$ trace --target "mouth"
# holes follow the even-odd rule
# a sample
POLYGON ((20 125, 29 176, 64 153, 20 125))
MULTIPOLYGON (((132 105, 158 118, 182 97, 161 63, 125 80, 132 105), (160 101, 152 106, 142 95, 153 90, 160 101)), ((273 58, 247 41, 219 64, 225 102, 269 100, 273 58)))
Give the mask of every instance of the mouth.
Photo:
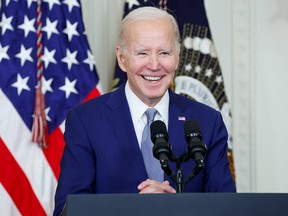
POLYGON ((159 76, 142 76, 142 78, 148 81, 157 81, 161 79, 163 77, 159 76))

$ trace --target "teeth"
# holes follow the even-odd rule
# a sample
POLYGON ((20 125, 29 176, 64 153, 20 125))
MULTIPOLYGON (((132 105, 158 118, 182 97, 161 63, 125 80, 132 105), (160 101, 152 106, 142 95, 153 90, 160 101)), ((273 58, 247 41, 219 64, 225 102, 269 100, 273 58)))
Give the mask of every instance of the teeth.
POLYGON ((145 76, 142 76, 147 80, 152 81, 156 81, 161 79, 161 77, 145 76))

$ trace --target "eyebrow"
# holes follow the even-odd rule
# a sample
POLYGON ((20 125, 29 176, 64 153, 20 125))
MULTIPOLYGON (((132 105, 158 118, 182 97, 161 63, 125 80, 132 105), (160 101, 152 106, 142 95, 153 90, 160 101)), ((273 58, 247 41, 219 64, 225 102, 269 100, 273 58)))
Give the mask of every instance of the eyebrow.
POLYGON ((138 52, 150 51, 150 49, 144 48, 137 48, 132 50, 134 51, 132 52, 140 53, 138 52))
MULTIPOLYGON (((143 48, 137 48, 132 51, 135 53, 144 52, 151 51, 151 49, 143 48)), ((161 48, 163 49, 159 49, 158 52, 164 52, 162 51, 166 52, 171 53, 173 49, 169 48, 161 48)))
POLYGON ((165 49, 161 49, 160 51, 162 51, 166 52, 171 53, 173 49, 169 48, 165 49))

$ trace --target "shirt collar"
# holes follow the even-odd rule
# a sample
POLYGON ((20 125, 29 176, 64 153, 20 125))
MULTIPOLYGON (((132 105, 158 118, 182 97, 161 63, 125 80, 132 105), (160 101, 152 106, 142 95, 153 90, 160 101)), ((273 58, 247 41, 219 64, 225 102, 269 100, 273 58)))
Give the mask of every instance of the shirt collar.
MULTIPOLYGON (((129 106, 132 119, 134 125, 141 119, 144 113, 149 107, 145 104, 134 94, 129 85, 127 81, 125 87, 125 92, 128 103, 129 106)), ((161 100, 156 104, 154 108, 156 108, 158 112, 155 117, 155 120, 163 120, 166 125, 168 128, 168 120, 169 100, 169 95, 168 90, 167 90, 161 100)))

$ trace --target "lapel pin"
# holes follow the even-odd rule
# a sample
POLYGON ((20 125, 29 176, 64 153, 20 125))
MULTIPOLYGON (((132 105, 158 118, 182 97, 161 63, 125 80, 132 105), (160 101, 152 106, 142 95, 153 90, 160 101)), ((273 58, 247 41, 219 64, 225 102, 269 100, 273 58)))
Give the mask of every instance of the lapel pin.
POLYGON ((182 121, 185 121, 187 119, 183 116, 180 116, 179 115, 178 120, 182 121))

